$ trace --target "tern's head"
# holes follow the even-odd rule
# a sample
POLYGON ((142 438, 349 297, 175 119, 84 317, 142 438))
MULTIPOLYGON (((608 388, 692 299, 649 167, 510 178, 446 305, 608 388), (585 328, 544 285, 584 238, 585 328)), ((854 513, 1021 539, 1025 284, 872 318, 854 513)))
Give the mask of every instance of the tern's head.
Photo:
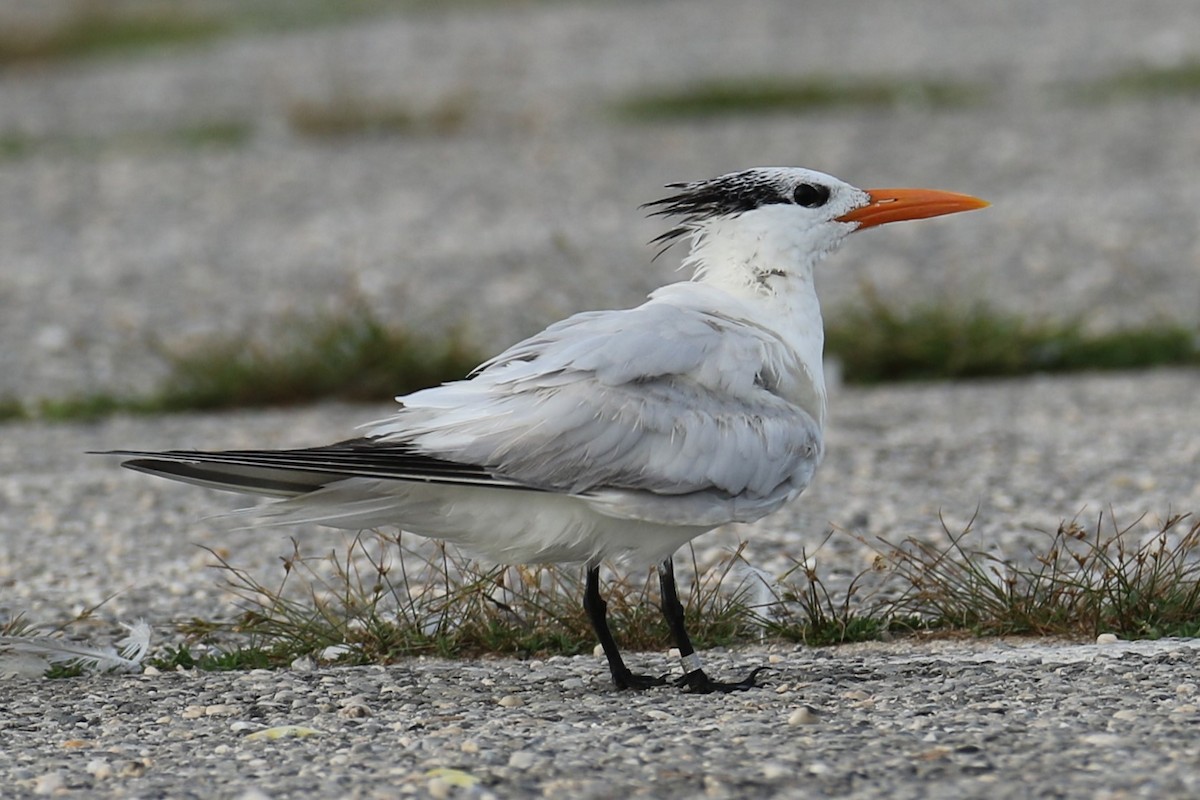
POLYGON ((824 173, 801 168, 755 168, 703 181, 668 185, 678 193, 647 205, 654 215, 680 216, 680 224, 654 240, 666 247, 684 237, 692 238, 692 252, 688 260, 701 274, 723 269, 743 272, 742 280, 762 282, 762 275, 804 273, 852 232, 890 222, 925 218, 985 207, 985 202, 969 196, 933 190, 909 189, 860 189, 824 173))

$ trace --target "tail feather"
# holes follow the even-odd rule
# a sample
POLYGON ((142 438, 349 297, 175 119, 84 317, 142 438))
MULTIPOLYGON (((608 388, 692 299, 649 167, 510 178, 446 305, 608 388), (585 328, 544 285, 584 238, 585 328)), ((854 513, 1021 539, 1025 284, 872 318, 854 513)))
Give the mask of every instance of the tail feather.
POLYGON ((276 497, 290 498, 319 489, 346 476, 325 472, 303 472, 298 470, 223 464, 216 465, 200 460, 190 462, 150 458, 137 458, 122 462, 122 466, 136 471, 219 490, 276 497))
POLYGON ((358 530, 402 523, 412 532, 425 533, 424 528, 416 530, 412 526, 422 520, 444 516, 443 510, 435 506, 431 508, 423 506, 411 490, 418 486, 396 482, 389 487, 376 480, 352 478, 298 496, 239 511, 238 516, 253 518, 252 527, 305 524, 312 523, 343 529, 358 530))
POLYGON ((289 498, 307 494, 351 478, 368 478, 394 481, 470 485, 531 490, 536 488, 495 475, 484 467, 441 459, 420 453, 405 445, 369 439, 358 439, 323 447, 273 451, 111 451, 105 454, 130 457, 121 466, 149 474, 225 491, 289 498))

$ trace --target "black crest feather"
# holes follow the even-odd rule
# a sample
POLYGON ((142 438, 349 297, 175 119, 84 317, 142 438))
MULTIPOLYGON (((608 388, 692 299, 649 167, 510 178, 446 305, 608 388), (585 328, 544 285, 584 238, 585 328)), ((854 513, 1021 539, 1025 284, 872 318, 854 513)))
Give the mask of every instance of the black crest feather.
POLYGON ((678 216, 682 218, 680 224, 650 241, 651 245, 662 245, 655 259, 677 241, 694 231, 697 225, 709 219, 737 214, 752 210, 766 204, 792 202, 787 194, 787 187, 778 177, 765 170, 749 170, 702 181, 666 184, 668 188, 681 190, 675 194, 641 205, 642 209, 653 209, 649 216, 678 216))

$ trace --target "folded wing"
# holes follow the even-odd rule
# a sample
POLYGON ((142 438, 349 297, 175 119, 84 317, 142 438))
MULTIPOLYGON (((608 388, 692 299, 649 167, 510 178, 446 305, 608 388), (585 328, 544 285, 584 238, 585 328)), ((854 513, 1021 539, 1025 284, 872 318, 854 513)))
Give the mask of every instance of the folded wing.
POLYGON ((401 409, 391 417, 367 427, 364 437, 323 447, 278 451, 124 453, 129 468, 221 489, 324 502, 343 495, 331 487, 353 485, 358 493, 390 492, 395 482, 552 492, 587 498, 601 513, 645 519, 695 520, 697 525, 759 518, 791 499, 807 485, 823 453, 821 427, 808 412, 776 391, 783 375, 796 368, 792 355, 773 334, 731 315, 684 302, 670 293, 630 310, 580 314, 556 324, 487 362, 471 378, 400 397, 401 409))
POLYGON ((802 490, 822 454, 821 428, 808 412, 774 391, 784 373, 795 368, 791 355, 774 334, 736 318, 691 306, 653 300, 631 310, 576 315, 519 344, 484 365, 472 378, 398 398, 404 407, 394 416, 368 427, 367 435, 383 442, 400 442, 436 458, 483 467, 491 474, 534 487, 572 494, 613 487, 671 495, 715 490, 729 495, 772 495, 784 484, 802 490))

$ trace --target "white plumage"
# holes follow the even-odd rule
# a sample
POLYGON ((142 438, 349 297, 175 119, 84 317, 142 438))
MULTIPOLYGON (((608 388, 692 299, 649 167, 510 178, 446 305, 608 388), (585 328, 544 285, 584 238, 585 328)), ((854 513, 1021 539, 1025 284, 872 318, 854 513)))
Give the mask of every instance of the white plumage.
MULTIPOLYGON (((497 562, 585 562, 589 568, 589 608, 604 644, 602 604, 593 588, 596 564, 610 558, 663 563, 663 579, 674 585, 669 556, 686 541, 724 523, 759 520, 795 498, 810 483, 822 457, 826 398, 822 367, 823 327, 813 276, 813 266, 848 234, 862 227, 983 207, 974 197, 922 190, 862 190, 819 172, 796 168, 760 168, 675 187, 679 193, 653 204, 656 214, 680 216, 683 222, 658 240, 690 239, 693 280, 662 287, 637 308, 575 314, 483 363, 470 378, 398 397, 399 411, 366 427, 362 438, 324 447, 287 451, 125 453, 130 468, 213 487, 284 498, 255 510, 261 521, 273 524, 307 521, 353 529, 395 524, 412 533, 444 539, 497 562)), ((618 686, 638 686, 644 679, 626 671, 614 646, 608 657, 618 686)), ((696 668, 684 677, 692 689, 744 688, 750 684, 716 684, 696 668)))

